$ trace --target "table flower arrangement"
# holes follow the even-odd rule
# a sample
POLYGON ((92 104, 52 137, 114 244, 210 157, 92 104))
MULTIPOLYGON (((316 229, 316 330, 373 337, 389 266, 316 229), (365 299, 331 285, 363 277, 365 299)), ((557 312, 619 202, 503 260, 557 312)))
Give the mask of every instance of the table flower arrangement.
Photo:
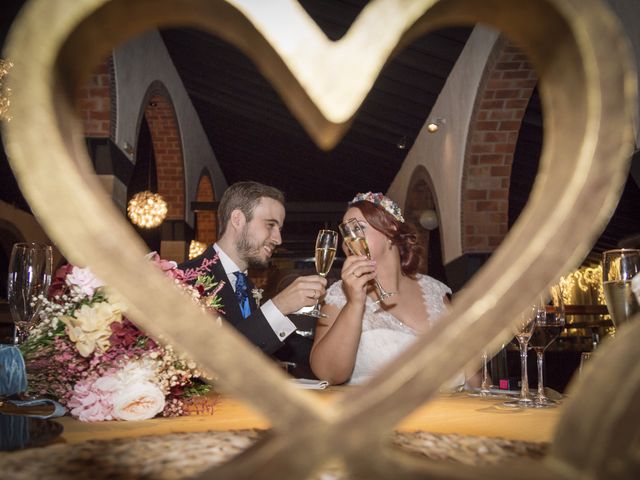
MULTIPOLYGON (((204 395, 211 388, 198 380, 204 377, 192 360, 177 354, 169 345, 161 345, 146 335, 125 317, 126 308, 100 279, 95 277, 89 269, 68 264, 60 268, 56 273, 46 299, 41 297, 40 323, 31 331, 27 340, 21 347, 27 369, 30 394, 52 397, 69 408, 71 415, 83 421, 122 420, 139 420, 151 418, 157 415, 174 416, 188 414, 196 398, 206 402, 204 395)), ((224 313, 218 293, 224 282, 214 282, 211 277, 200 276, 194 286, 185 283, 183 273, 174 262, 162 260, 157 253, 153 252, 146 257, 160 268, 188 295, 204 308, 224 313)))

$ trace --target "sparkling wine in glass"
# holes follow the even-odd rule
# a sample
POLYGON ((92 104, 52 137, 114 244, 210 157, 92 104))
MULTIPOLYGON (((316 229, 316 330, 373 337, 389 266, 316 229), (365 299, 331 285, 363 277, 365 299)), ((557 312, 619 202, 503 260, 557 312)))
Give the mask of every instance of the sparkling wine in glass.
POLYGON ((46 296, 48 288, 51 282, 53 266, 52 261, 52 249, 48 245, 36 243, 18 243, 13 246, 9 264, 8 281, 8 301, 12 317, 16 327, 16 335, 14 342, 19 345, 23 343, 28 336, 30 330, 36 322, 41 303, 41 298, 46 296))
POLYGON ((633 277, 640 272, 640 250, 634 249, 617 249, 603 252, 603 287, 606 304, 614 324, 617 327, 626 322, 634 315, 640 312, 640 306, 632 291, 631 284, 633 277))
POLYGON ((504 405, 510 407, 530 408, 535 405, 529 394, 529 389, 527 369, 527 354, 528 344, 533 333, 538 318, 546 314, 544 307, 537 302, 528 306, 526 310, 519 316, 517 321, 513 326, 513 332, 518 342, 520 350, 521 366, 521 386, 520 399, 513 401, 505 402, 504 405))
MULTIPOLYGON (((364 232, 357 219, 351 218, 339 226, 341 232, 347 247, 352 254, 364 256, 371 260, 371 256, 364 232)), ((379 299, 378 302, 383 302, 389 297, 396 294, 393 292, 389 292, 384 289, 376 278, 373 279, 376 287, 379 299)))
POLYGON ((541 302, 545 309, 545 313, 538 316, 534 330, 529 342, 530 347, 536 352, 538 376, 538 382, 537 393, 534 399, 534 406, 540 408, 557 406, 557 402, 546 397, 544 390, 543 371, 544 373, 544 354, 546 350, 560 335, 565 327, 565 315, 564 302, 562 296, 562 291, 559 287, 555 287, 550 290, 549 298, 542 297, 541 302))
MULTIPOLYGON (((320 230, 317 236, 315 248, 315 265, 317 273, 324 278, 329 273, 335 257, 337 248, 338 236, 337 232, 330 230, 320 230)), ((299 312, 302 314, 315 317, 325 317, 327 316, 319 311, 319 299, 317 299, 314 307, 311 311, 305 312, 306 311, 299 312)))

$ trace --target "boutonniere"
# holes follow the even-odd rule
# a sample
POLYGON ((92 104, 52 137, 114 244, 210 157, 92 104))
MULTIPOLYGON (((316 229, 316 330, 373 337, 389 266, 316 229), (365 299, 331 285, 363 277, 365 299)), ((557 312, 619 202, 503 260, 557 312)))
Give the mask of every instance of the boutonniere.
POLYGON ((264 290, 260 288, 255 288, 251 290, 251 292, 252 296, 256 302, 258 306, 260 306, 261 300, 263 297, 263 292, 264 290))

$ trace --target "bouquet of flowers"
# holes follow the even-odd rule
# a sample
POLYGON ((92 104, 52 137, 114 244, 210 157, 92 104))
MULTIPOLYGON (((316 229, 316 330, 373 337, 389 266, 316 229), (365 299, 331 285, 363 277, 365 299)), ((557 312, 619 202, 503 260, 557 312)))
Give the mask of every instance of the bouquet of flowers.
MULTIPOLYGON (((46 298, 41 298, 40 323, 31 331, 27 340, 21 347, 27 369, 30 394, 51 396, 68 407, 73 416, 83 421, 122 420, 138 420, 151 418, 157 415, 176 416, 189 413, 197 398, 206 403, 204 395, 211 388, 198 380, 204 376, 192 361, 178 354, 168 345, 162 345, 147 336, 125 317, 126 308, 107 287, 87 269, 67 264, 57 271, 46 298)), ((183 273, 175 263, 160 259, 157 253, 153 252, 146 257, 163 270, 183 291, 204 308, 223 312, 219 292, 223 284, 205 276, 200 276, 193 287, 185 283, 183 273)))

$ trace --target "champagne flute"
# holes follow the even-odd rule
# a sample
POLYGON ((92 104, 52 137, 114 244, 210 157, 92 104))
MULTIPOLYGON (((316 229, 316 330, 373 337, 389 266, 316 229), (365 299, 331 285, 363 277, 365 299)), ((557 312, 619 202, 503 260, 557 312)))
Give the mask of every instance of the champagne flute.
POLYGON ((537 319, 545 313, 544 307, 536 303, 528 306, 526 310, 519 316, 517 321, 512 328, 519 345, 521 362, 521 391, 519 400, 505 402, 503 405, 510 407, 530 408, 534 406, 529 394, 529 389, 527 369, 527 356, 528 344, 536 324, 537 319))
MULTIPOLYGON (((344 238, 345 243, 351 253, 355 255, 362 255, 371 260, 371 256, 364 232, 357 219, 352 218, 338 226, 344 238)), ((389 297, 396 294, 392 292, 385 291, 376 278, 373 279, 376 287, 379 299, 376 303, 384 302, 389 297)))
MULTIPOLYGON (((317 236, 315 248, 315 265, 317 273, 324 278, 329 273, 335 257, 337 248, 338 234, 332 230, 320 230, 317 236)), ((311 311, 301 311, 300 314, 316 317, 325 317, 327 316, 319 311, 319 299, 317 299, 315 305, 311 311)))
POLYGON ((640 312, 640 306, 633 293, 631 286, 632 278, 640 272, 640 250, 634 249, 617 249, 603 252, 603 287, 606 304, 614 324, 617 327, 626 322, 634 315, 640 312))
POLYGON ((18 345, 24 342, 34 324, 41 305, 41 298, 45 296, 51 282, 53 266, 52 261, 52 249, 48 245, 36 243, 18 243, 13 246, 9 264, 8 285, 8 300, 12 317, 16 328, 16 335, 13 342, 18 345))
POLYGON ((537 319, 535 328, 529 342, 529 344, 536 353, 537 360, 538 380, 537 394, 534 398, 534 406, 538 408, 552 407, 557 405, 557 402, 546 397, 544 390, 543 372, 544 370, 544 354, 547 348, 558 338, 565 326, 565 313, 564 304, 561 287, 553 287, 550 292, 552 297, 547 300, 546 298, 541 299, 541 304, 545 309, 545 313, 540 315, 537 319))

